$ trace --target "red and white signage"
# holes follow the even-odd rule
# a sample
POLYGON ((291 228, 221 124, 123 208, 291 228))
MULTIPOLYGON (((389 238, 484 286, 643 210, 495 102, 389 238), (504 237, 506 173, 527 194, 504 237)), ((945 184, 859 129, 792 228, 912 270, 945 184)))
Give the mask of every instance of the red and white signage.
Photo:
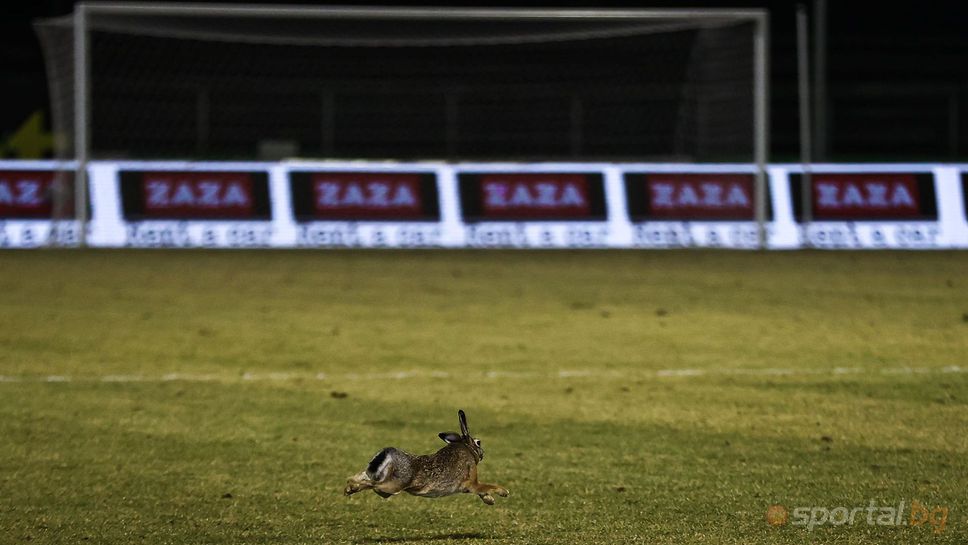
POLYGON ((222 215, 248 214, 252 208, 251 181, 245 176, 230 175, 226 176, 193 176, 162 174, 146 175, 143 182, 145 211, 149 214, 159 212, 168 215, 183 215, 190 216, 202 210, 207 214, 222 215))
POLYGON ((563 220, 604 219, 603 193, 601 175, 581 173, 486 173, 482 174, 460 174, 461 200, 465 219, 535 221, 551 219, 563 220))
MULTIPOLYGON (((36 219, 50 219, 54 214, 54 204, 58 187, 55 183, 58 172, 47 170, 31 170, 29 171, 0 171, 0 218, 36 219)), ((60 173, 64 178, 64 186, 61 190, 63 206, 62 215, 66 217, 73 217, 74 208, 72 188, 72 176, 67 173, 60 173)))
POLYGON ((748 174, 646 173, 642 174, 627 174, 625 178, 626 194, 630 216, 634 221, 663 220, 692 221, 753 220, 755 216, 754 195, 754 177, 748 174))
POLYGON ((919 182, 919 175, 912 173, 840 173, 824 174, 812 174, 813 218, 818 220, 883 219, 916 219, 933 215, 934 204, 923 193, 924 184, 919 182))
POLYGON ((439 204, 437 198, 437 182, 435 174, 418 172, 336 171, 322 172, 291 172, 289 176, 294 215, 298 221, 308 222, 317 221, 437 221, 439 217, 439 204))
POLYGON ((392 218, 422 216, 420 176, 416 174, 343 173, 317 173, 312 175, 313 199, 315 209, 323 215, 332 213, 344 217, 367 217, 378 216, 392 218))
POLYGON ((265 173, 256 172, 200 171, 122 171, 120 175, 122 186, 122 197, 125 216, 131 219, 198 219, 202 220, 229 219, 238 220, 265 219, 268 214, 267 185, 265 173))

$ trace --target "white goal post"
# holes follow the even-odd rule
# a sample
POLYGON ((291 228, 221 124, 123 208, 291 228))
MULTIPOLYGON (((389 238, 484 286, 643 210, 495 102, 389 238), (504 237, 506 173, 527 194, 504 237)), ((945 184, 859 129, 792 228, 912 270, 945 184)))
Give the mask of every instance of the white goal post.
MULTIPOLYGON (((88 214, 86 187, 87 165, 92 160, 102 158, 101 153, 92 153, 92 62, 91 31, 109 29, 116 32, 143 33, 198 39, 203 33, 223 42, 235 39, 252 43, 319 43, 332 47, 376 46, 383 47, 421 47, 475 45, 531 44, 546 41, 573 41, 603 39, 740 23, 752 28, 749 89, 751 134, 732 134, 733 139, 749 141, 750 156, 742 161, 755 165, 755 217, 758 224, 760 247, 765 247, 767 214, 766 168, 768 161, 769 125, 768 109, 769 91, 768 55, 769 19, 765 9, 570 9, 331 7, 161 3, 78 2, 71 18, 58 23, 72 27, 72 116, 63 123, 72 125, 70 158, 76 160, 76 217, 83 226, 88 214), (364 29, 359 37, 340 35, 331 40, 309 32, 291 37, 279 32, 279 22, 327 22, 354 21, 364 29), (387 23, 404 30, 388 38, 374 36, 367 24, 387 28, 387 23), (219 30, 219 21, 231 20, 246 32, 237 29, 219 30), (278 26, 264 32, 252 30, 264 21, 278 26), (459 30, 469 29, 469 36, 440 30, 450 25, 459 30), (496 35, 486 34, 488 25, 496 29, 496 35), (416 25, 412 35, 406 32, 406 26, 416 25)), ((581 101, 571 107, 572 119, 584 120, 581 101)), ((571 132, 572 148, 582 149, 582 133, 571 132)), ((448 139, 455 125, 448 116, 448 139)), ((84 229, 80 229, 79 244, 85 245, 84 229)), ((707 124, 714 129, 715 120, 707 124)))

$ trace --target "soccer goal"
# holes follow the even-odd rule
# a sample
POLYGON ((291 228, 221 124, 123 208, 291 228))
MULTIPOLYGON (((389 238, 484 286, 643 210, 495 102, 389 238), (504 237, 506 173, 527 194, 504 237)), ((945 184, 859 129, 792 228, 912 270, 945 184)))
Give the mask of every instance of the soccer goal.
MULTIPOLYGON (((765 171, 768 136, 767 14, 761 10, 520 9, 331 7, 91 2, 77 4, 71 16, 37 22, 48 68, 52 115, 60 157, 77 160, 76 179, 83 181, 88 160, 118 159, 271 160, 287 157, 383 160, 514 161, 729 162, 757 165, 757 218, 765 218, 765 171)), ((75 192, 78 218, 86 217, 85 183, 75 192)))

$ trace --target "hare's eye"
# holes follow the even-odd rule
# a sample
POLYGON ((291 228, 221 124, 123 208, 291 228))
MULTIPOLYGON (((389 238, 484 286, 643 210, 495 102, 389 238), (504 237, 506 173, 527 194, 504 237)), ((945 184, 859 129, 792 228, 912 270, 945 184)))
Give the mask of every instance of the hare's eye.
POLYGON ((477 439, 475 439, 475 442, 477 446, 481 446, 481 441, 477 439))

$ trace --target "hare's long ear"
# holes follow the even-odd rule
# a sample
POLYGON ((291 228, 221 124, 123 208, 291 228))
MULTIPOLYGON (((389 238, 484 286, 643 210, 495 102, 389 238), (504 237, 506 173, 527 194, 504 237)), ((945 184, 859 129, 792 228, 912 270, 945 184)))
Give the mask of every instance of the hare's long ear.
POLYGON ((464 437, 468 437, 470 436, 467 425, 466 416, 463 410, 458 411, 461 432, 464 437))
POLYGON ((443 432, 438 434, 441 439, 447 443, 453 443, 460 442, 463 437, 455 432, 443 432))

